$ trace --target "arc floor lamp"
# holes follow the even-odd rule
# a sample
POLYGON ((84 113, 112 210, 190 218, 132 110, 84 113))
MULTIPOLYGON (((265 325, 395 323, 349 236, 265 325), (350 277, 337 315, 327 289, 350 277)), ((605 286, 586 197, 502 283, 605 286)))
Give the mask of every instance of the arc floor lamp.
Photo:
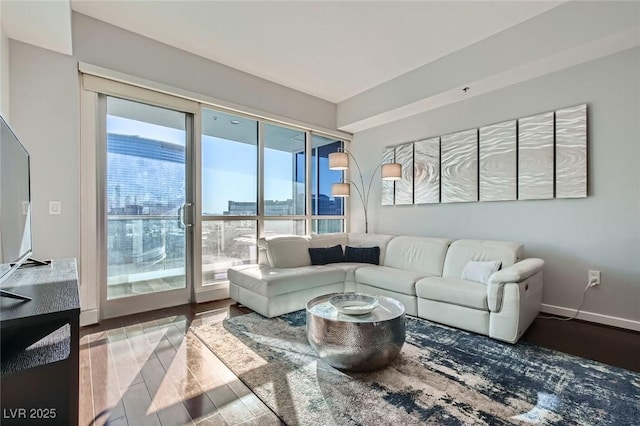
POLYGON ((365 225, 365 232, 368 233, 368 206, 371 187, 375 176, 378 169, 381 168, 381 176, 382 180, 400 180, 402 177, 402 165, 394 162, 388 163, 380 162, 373 172, 366 188, 363 176, 359 165, 352 153, 345 149, 340 149, 339 152, 329 153, 329 170, 349 170, 350 157, 352 159, 359 177, 359 182, 343 179, 341 182, 332 184, 332 196, 337 197, 349 197, 352 184, 358 194, 363 206, 365 225))

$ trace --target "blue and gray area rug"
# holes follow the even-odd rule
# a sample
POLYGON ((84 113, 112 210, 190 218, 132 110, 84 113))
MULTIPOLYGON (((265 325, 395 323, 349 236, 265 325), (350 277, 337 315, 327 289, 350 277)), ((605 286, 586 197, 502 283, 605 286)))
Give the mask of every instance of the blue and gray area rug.
POLYGON ((416 318, 407 317, 407 339, 399 357, 386 369, 368 373, 343 373, 318 360, 306 339, 304 310, 269 320, 254 313, 231 318, 222 323, 197 325, 193 331, 234 373, 288 425, 471 425, 534 424, 557 425, 640 425, 640 374, 524 343, 511 345, 416 318))

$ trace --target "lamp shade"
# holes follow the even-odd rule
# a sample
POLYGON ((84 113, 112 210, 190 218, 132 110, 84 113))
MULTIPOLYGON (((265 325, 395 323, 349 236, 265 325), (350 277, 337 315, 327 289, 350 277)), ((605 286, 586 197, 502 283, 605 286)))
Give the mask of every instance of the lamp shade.
POLYGON ((329 154, 329 170, 344 170, 348 169, 349 165, 349 160, 347 152, 334 152, 329 154))
POLYGON ((400 180, 402 177, 402 165, 398 163, 387 163, 382 165, 381 174, 383 180, 400 180))
POLYGON ((336 183, 332 184, 332 195, 335 197, 349 197, 350 195, 350 184, 346 183, 336 183))

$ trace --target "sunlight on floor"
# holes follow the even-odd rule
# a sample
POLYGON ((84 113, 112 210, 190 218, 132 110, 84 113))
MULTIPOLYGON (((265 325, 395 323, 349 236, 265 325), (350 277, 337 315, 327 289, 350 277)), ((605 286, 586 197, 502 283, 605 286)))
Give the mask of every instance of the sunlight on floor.
POLYGON ((529 412, 511 417, 513 419, 529 423, 536 423, 541 424, 553 421, 558 421, 562 419, 554 412, 560 405, 560 401, 559 397, 553 394, 542 392, 538 392, 537 403, 529 412))

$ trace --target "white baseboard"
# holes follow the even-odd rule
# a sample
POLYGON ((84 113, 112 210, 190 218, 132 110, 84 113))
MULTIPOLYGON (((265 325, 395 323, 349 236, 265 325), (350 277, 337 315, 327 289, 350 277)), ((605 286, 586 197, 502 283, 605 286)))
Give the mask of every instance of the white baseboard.
POLYGON ((88 325, 97 324, 98 322, 98 310, 96 309, 91 309, 89 310, 81 311, 80 316, 80 326, 84 326, 88 325))
MULTIPOLYGON (((636 321, 622 318, 605 315, 591 312, 582 311, 577 314, 577 319, 627 329, 635 331, 640 331, 640 321, 636 321)), ((568 317, 575 316, 576 310, 574 309, 551 305, 546 304, 542 304, 541 308, 541 312, 568 317)))

